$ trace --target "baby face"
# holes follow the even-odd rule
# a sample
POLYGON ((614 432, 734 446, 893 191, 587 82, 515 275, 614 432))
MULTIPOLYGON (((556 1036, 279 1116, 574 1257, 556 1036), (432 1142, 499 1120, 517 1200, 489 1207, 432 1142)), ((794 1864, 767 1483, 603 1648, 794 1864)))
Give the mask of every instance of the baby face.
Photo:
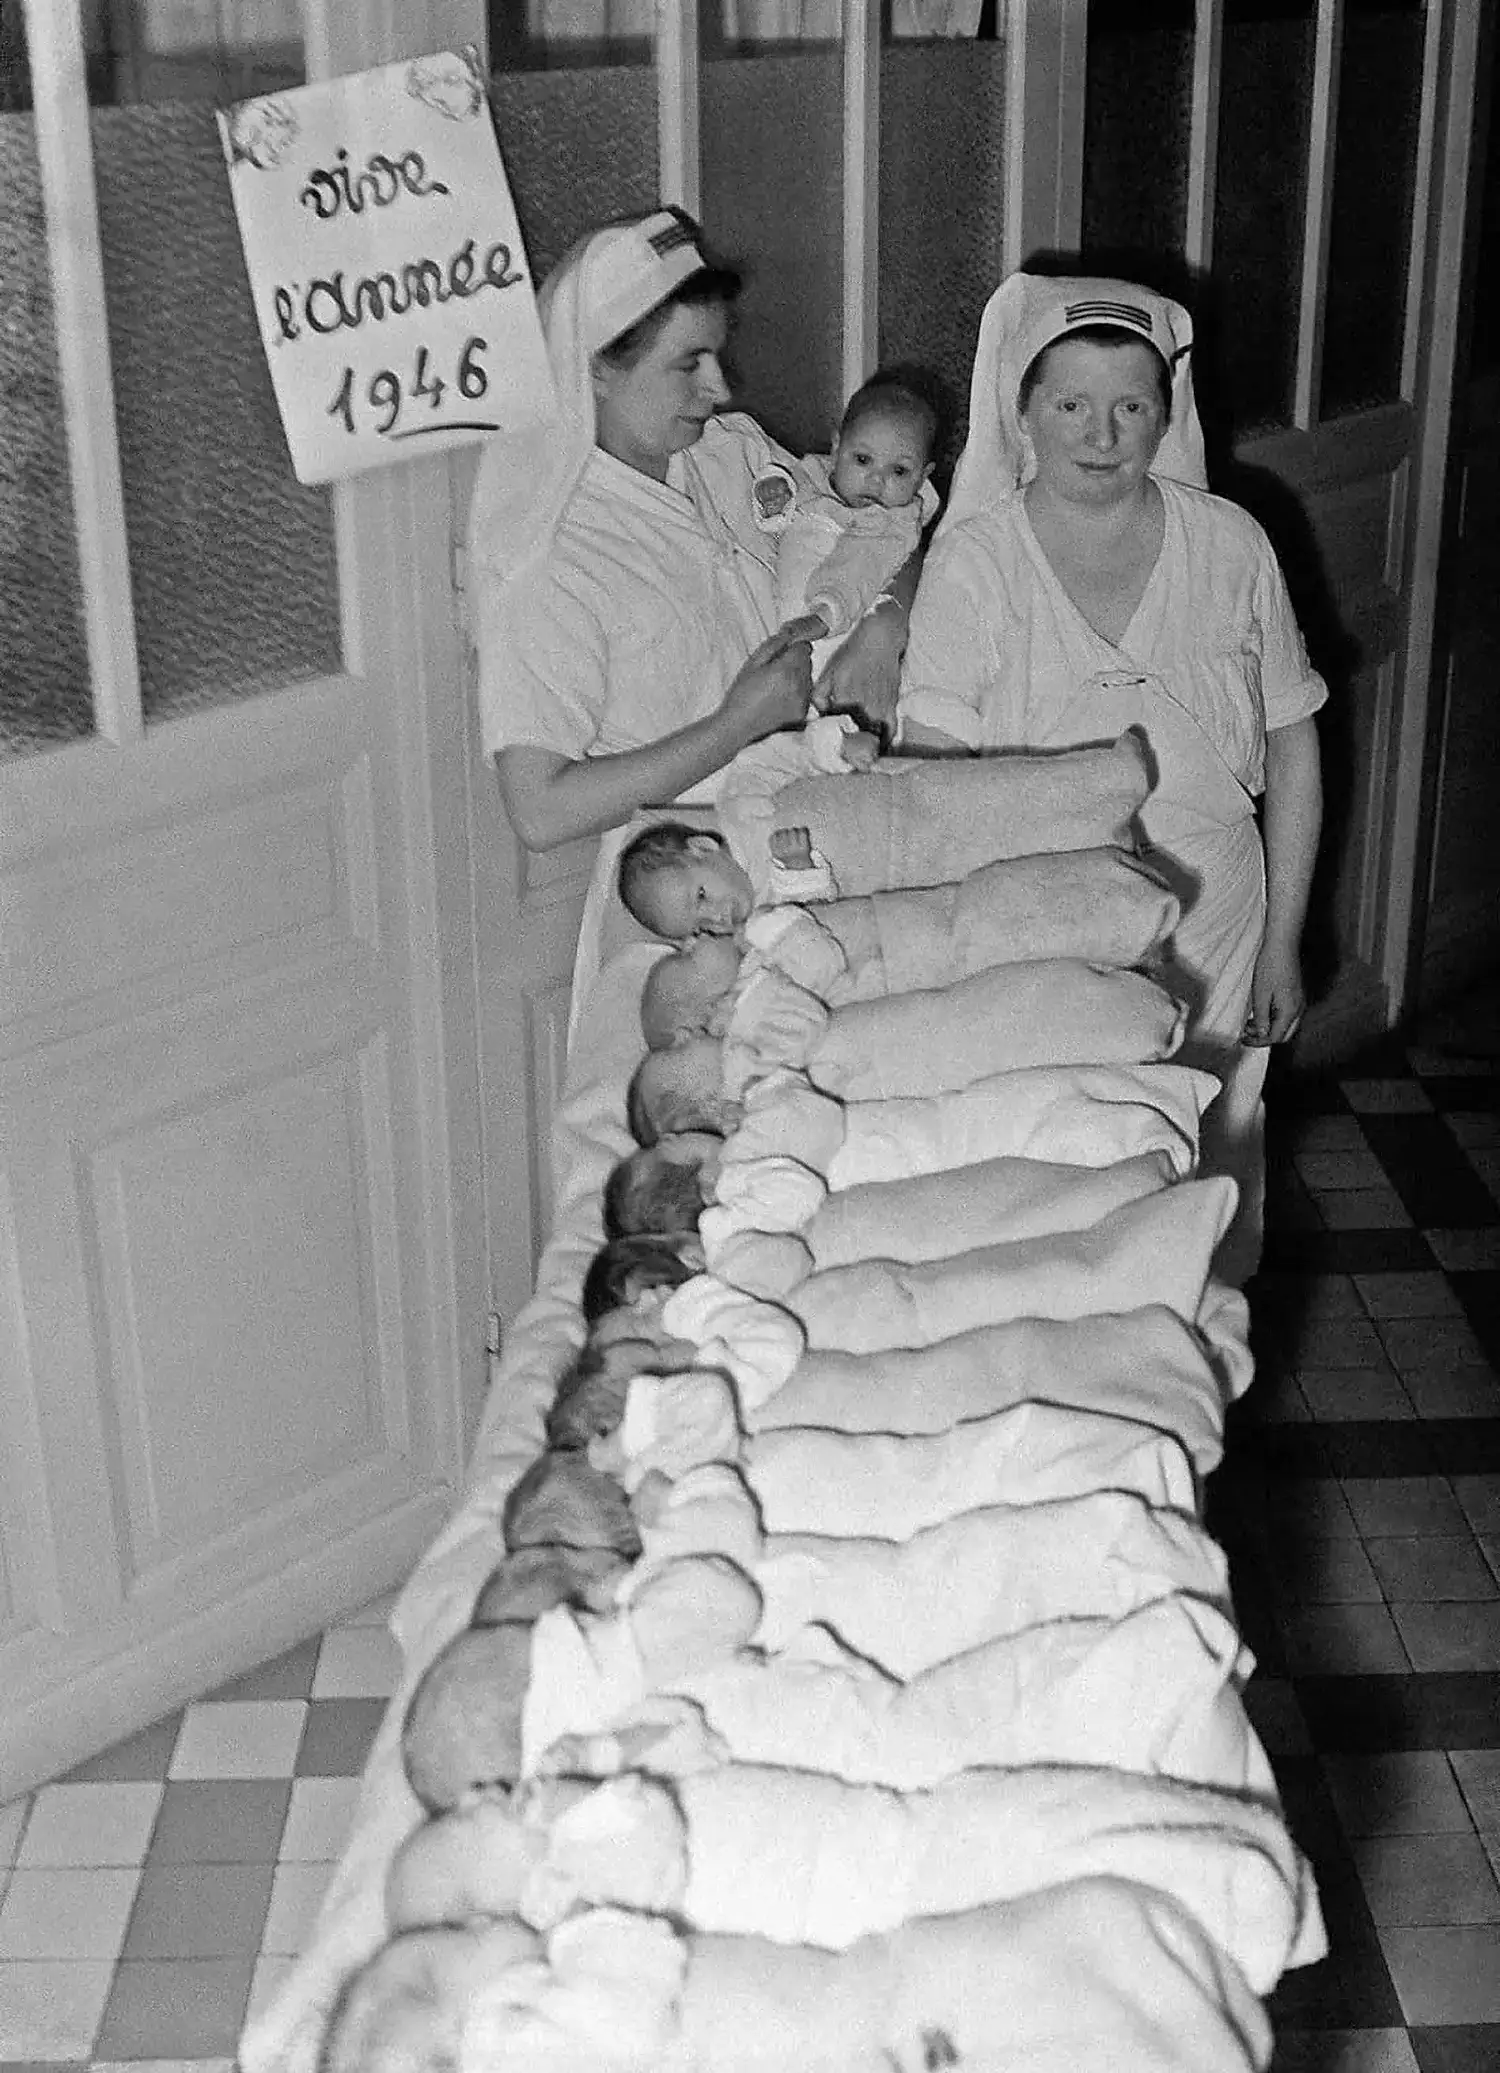
POLYGON ((748 876, 723 845, 709 834, 691 837, 685 858, 673 867, 655 872, 643 890, 642 905, 645 924, 661 937, 680 942, 699 934, 731 936, 741 927, 754 907, 754 889, 748 876))
POLYGON ((655 965, 646 980, 642 998, 642 1027, 647 1045, 653 1049, 667 1049, 694 1035, 723 1036, 741 963, 741 954, 734 936, 706 934, 694 937, 655 965))
POLYGON ((830 478, 834 490, 844 503, 854 507, 878 505, 891 510, 911 503, 933 470, 919 421, 912 416, 881 410, 864 412, 852 425, 841 430, 834 452, 830 478))

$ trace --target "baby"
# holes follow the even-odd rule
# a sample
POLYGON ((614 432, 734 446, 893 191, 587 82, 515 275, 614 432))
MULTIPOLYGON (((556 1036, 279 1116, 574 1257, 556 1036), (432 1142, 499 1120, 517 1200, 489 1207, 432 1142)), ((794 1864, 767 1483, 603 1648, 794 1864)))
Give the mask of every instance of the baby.
POLYGON ((826 858, 813 846, 807 828, 777 830, 770 838, 770 880, 759 889, 718 832, 674 822, 658 822, 634 836, 621 853, 618 884, 622 905, 646 930, 669 941, 681 941, 701 935, 737 936, 758 903, 819 902, 838 898, 838 886, 826 858))
POLYGON ((938 510, 938 498, 930 483, 939 428, 939 410, 918 376, 891 369, 875 373, 847 401, 830 457, 809 455, 802 465, 813 491, 799 495, 787 511, 778 544, 777 601, 782 620, 815 615, 827 631, 812 647, 814 678, 865 611, 880 603, 889 583, 918 546, 922 530, 938 510))
POLYGON ((923 989, 831 1007, 772 967, 760 971, 735 997, 727 1036, 691 1035, 670 1049, 647 1050, 627 1090, 627 1118, 638 1143, 649 1145, 665 1132, 715 1131, 726 1135, 742 1121, 744 1098, 759 1079, 783 1067, 802 1071, 818 1090, 846 1102, 942 1095, 1004 1073, 1036 1065, 1143 1064, 1171 1058, 1181 1041, 1187 1013, 1184 1004, 1149 975, 1066 959, 1050 959, 984 968, 939 990, 923 989))
POLYGON ((465 2026, 471 2006, 493 1980, 504 1977, 511 1966, 542 1957, 543 1940, 517 1919, 475 1920, 468 1926, 428 1926, 396 1936, 345 1983, 329 2017, 318 2059, 318 2073, 431 2073, 461 2064, 465 2026))
POLYGON ((627 1110, 632 1132, 643 1147, 651 1149, 667 1136, 678 1138, 710 1133, 726 1136, 739 1121, 740 1104, 725 1095, 724 1041, 716 1036, 688 1036, 668 1050, 649 1050, 632 1075, 627 1096, 627 1110))
POLYGON ((637 1235, 688 1236, 697 1232, 699 1218, 716 1179, 724 1141, 719 1132, 695 1131, 681 1134, 660 1134, 649 1146, 620 1160, 606 1178, 602 1200, 603 1230, 608 1240, 637 1235))
POLYGON ((694 1356, 695 1346, 661 1331, 658 1309, 670 1292, 703 1270, 702 1251, 697 1241, 646 1234, 611 1239, 596 1255, 585 1277, 581 1308, 590 1333, 584 1347, 562 1373, 544 1425, 548 1448, 579 1449, 619 1426, 630 1378, 657 1353, 666 1363, 694 1356))
POLYGON ((750 796, 725 785, 713 821, 653 820, 626 844, 620 856, 618 887, 623 907, 648 932, 674 942, 702 933, 734 934, 758 905, 951 884, 994 862, 1103 847, 1136 846, 1135 818, 1151 790, 1150 765, 1143 737, 1131 729, 1113 742, 1070 751, 1016 752, 976 758, 882 758, 856 786, 828 774, 781 780, 750 796), (820 871, 815 890, 808 867, 820 871))
POLYGON ((703 1268, 702 1246, 691 1238, 649 1235, 609 1239, 590 1263, 583 1280, 580 1297, 581 1315, 588 1328, 622 1304, 629 1304, 648 1289, 678 1284, 703 1268))
POLYGON ((649 1050, 633 1073, 627 1093, 627 1113, 632 1133, 643 1147, 652 1148, 667 1135, 675 1138, 710 1133, 726 1137, 740 1121, 741 1104, 725 1093, 725 1043, 719 1036, 688 1036, 668 1050, 649 1050))
MULTIPOLYGON (((823 996, 789 976, 777 961, 757 946, 759 927, 774 916, 790 913, 816 929, 807 911, 795 906, 753 916, 744 949, 736 937, 706 936, 693 938, 654 964, 642 987, 640 1015, 642 1033, 650 1052, 664 1051, 694 1040, 723 1041, 725 1093, 739 1098, 748 1082, 779 1066, 807 1064, 827 1030, 831 1008, 823 996)), ((639 1143, 652 1142, 637 1127, 633 1083, 627 1094, 627 1119, 639 1143)), ((723 1129, 727 1132, 743 1121, 735 1100, 727 1101, 723 1129)))
POLYGON ((757 908, 733 935, 694 934, 653 965, 644 982, 641 1007, 642 1031, 650 1048, 665 1048, 687 1035, 729 1035, 739 992, 748 995, 758 974, 771 970, 831 1008, 908 991, 945 987, 992 966, 1066 957, 1122 968, 1160 968, 1180 914, 1179 898, 1140 859, 1122 848, 1104 847, 996 861, 946 885, 821 901, 815 906, 785 903, 757 908))

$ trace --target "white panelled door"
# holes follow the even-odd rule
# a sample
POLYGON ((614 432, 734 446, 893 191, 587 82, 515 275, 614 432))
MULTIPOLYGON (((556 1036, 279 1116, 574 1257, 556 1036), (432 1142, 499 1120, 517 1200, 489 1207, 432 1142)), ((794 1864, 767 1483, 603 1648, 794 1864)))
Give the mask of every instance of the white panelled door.
MULTIPOLYGON (((0 1801, 328 1622, 401 1578, 451 1507, 482 1382, 489 1285, 477 1065, 472 842, 494 839, 494 793, 477 779, 450 582, 451 471, 437 459, 361 476, 334 494, 341 667, 159 722, 141 707, 76 0, 40 0, 27 19, 95 713, 93 736, 0 762, 0 1801)), ((443 9, 330 3, 308 10, 308 71, 349 70, 449 40, 443 9)), ((491 1198, 503 1199, 504 1131, 489 1148, 491 1198)))

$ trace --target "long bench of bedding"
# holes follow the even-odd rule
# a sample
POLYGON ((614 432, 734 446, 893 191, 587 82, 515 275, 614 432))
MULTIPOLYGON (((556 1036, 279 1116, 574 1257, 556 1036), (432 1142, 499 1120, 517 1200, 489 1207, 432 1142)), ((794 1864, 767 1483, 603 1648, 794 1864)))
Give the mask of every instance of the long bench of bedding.
MULTIPOLYGON (((698 1354, 678 1372, 634 1380, 613 1456, 627 1554, 605 1551, 600 1589, 548 1605, 527 1627, 485 1624, 479 1610, 515 1553, 518 1484, 535 1477, 559 1378, 584 1342, 579 1289, 600 1243, 603 1183, 631 1147, 624 1092, 640 1056, 640 991, 663 946, 629 942, 604 961, 580 1003, 554 1133, 556 1223, 498 1364, 463 1504, 413 1573, 391 1614, 404 1672, 370 1755, 352 1831, 307 1949, 241 2044, 243 2073, 536 2069, 623 2073, 890 2073, 949 2066, 1040 2073, 1259 2073, 1272 2053, 1263 2001, 1283 1971, 1324 1953, 1319 1903, 1239 1695, 1252 1663, 1236 1632, 1223 1557, 1200 1523, 1202 1482, 1221 1456, 1224 1408, 1251 1380, 1244 1301, 1211 1271, 1235 1202, 1231 1182, 1196 1174, 1197 1128, 1214 1083, 1160 1055, 1027 1064, 985 1076, 953 1128, 924 1100, 893 1100, 856 1157, 822 1161, 773 1295, 742 1268, 760 1241, 753 1140, 705 1249, 712 1302, 680 1290, 698 1354), (449 1703, 444 1665, 463 1666, 457 1743, 418 1763, 411 1724, 449 1703), (516 1704, 519 1765, 485 1769, 495 1693, 516 1704)), ((1018 943, 1045 1020, 1046 870, 1031 874, 1018 943)), ((1078 940, 1077 863, 1057 867, 1066 963, 1078 940)), ((985 956, 1005 961, 1004 911, 989 910, 985 956)))

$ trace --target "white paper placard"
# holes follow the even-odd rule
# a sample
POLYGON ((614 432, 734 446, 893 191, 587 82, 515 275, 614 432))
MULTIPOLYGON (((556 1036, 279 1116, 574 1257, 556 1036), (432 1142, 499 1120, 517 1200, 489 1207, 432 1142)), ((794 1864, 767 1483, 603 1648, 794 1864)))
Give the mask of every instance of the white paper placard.
POLYGON ((478 53, 470 46, 245 101, 217 115, 259 326, 297 478, 311 484, 449 447, 556 414, 555 395, 528 264, 489 108, 478 53))

